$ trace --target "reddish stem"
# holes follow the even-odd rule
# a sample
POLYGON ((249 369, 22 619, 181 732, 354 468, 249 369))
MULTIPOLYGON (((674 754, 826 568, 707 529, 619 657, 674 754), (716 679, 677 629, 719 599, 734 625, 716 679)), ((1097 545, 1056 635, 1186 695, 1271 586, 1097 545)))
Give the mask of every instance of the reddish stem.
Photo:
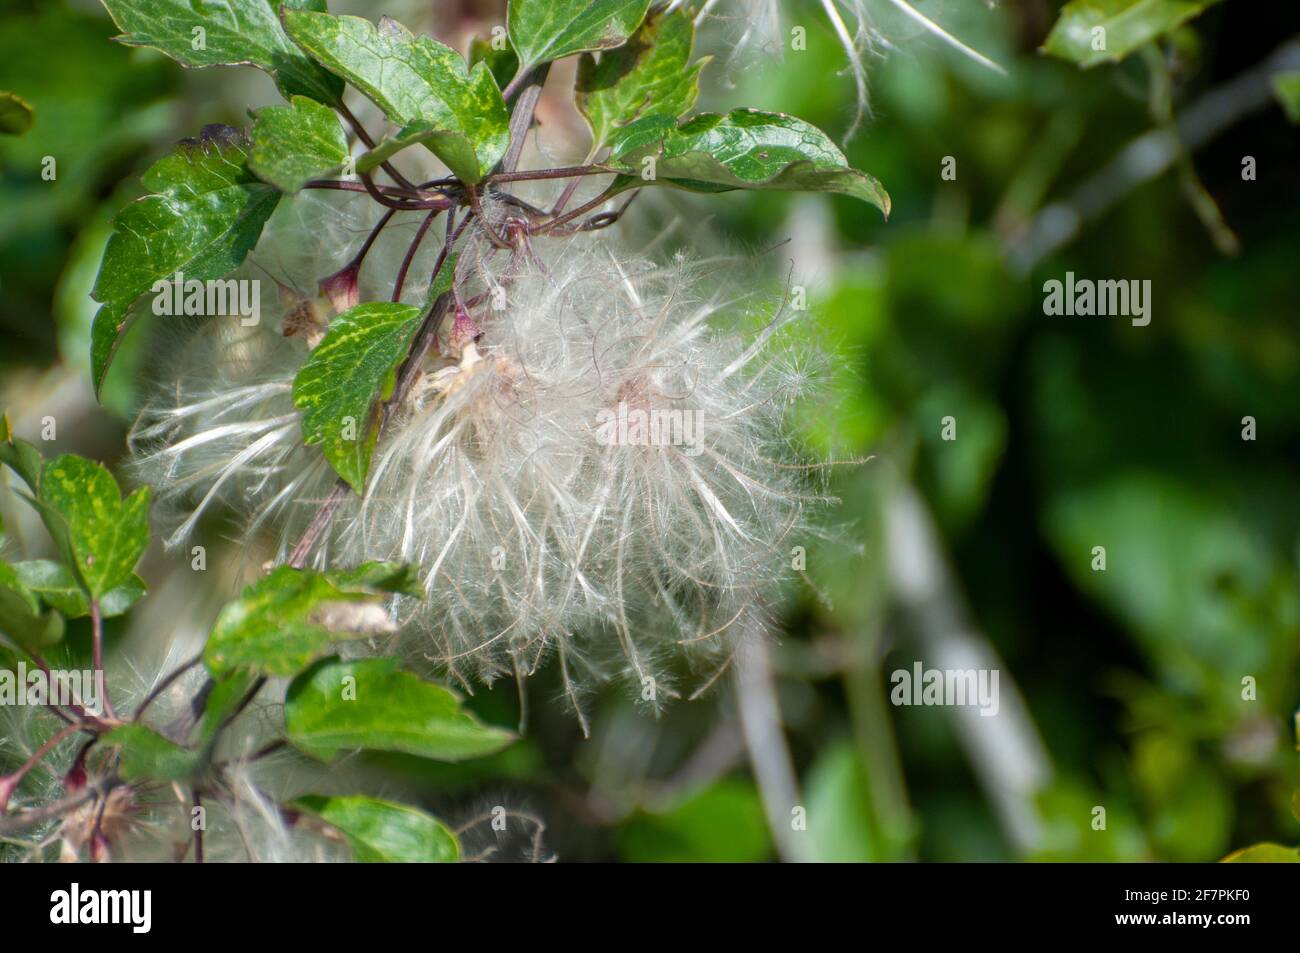
POLYGON ((6 812, 10 798, 20 782, 53 748, 70 735, 83 727, 79 724, 72 724, 63 728, 49 739, 16 771, 10 775, 0 776, 0 813, 6 812))

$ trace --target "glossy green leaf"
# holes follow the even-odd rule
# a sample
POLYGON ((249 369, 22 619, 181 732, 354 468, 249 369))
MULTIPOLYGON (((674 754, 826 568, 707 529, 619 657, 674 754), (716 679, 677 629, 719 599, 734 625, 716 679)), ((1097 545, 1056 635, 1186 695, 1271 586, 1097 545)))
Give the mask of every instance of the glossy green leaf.
POLYGON ((1288 71, 1274 74, 1272 78, 1273 90, 1289 121, 1294 124, 1300 124, 1300 71, 1288 71))
POLYGON ((870 175, 849 167, 845 156, 822 131, 792 116, 740 108, 727 114, 699 114, 679 124, 670 116, 650 115, 615 131, 610 142, 611 156, 603 166, 623 173, 612 188, 618 191, 655 184, 702 192, 718 192, 736 189, 832 192, 851 196, 877 206, 887 217, 891 200, 879 182, 870 175))
MULTIPOLYGON (((57 610, 68 619, 89 615, 89 599, 68 565, 51 560, 38 559, 14 563, 13 568, 25 585, 47 605, 57 610)), ((146 586, 138 576, 132 574, 127 581, 105 593, 100 600, 100 613, 104 619, 121 615, 146 594, 146 586)))
POLYGON ((416 809, 391 802, 361 796, 331 797, 309 795, 294 800, 293 806, 318 817, 340 832, 351 847, 353 858, 357 863, 437 863, 454 862, 459 859, 459 844, 454 834, 434 817, 416 809))
POLYGON ((523 64, 528 68, 580 52, 611 49, 624 44, 643 21, 651 0, 509 0, 507 26, 511 42, 523 64))
POLYGON ((361 749, 396 751, 444 761, 454 761, 490 754, 501 749, 513 739, 508 731, 484 725, 462 707, 459 697, 447 689, 399 669, 396 659, 384 658, 347 662, 331 657, 299 675, 290 686, 285 701, 286 730, 291 743, 320 760, 329 760, 341 753, 361 749))
POLYGON ((699 74, 710 58, 690 63, 694 34, 692 19, 683 9, 669 14, 651 14, 625 46, 601 54, 598 61, 592 53, 581 56, 576 87, 576 103, 592 130, 594 148, 607 142, 616 129, 637 119, 649 116, 665 116, 675 119, 689 111, 694 105, 698 95, 699 74))
POLYGON ((1045 52, 1074 62, 1085 68, 1108 62, 1118 62, 1141 46, 1174 29, 1221 0, 1072 0, 1063 7, 1055 24, 1043 46, 1045 52))
POLYGON ((286 97, 300 93, 327 104, 339 103, 343 84, 317 66, 290 42, 279 22, 280 7, 325 11, 325 0, 129 0, 101 0, 119 29, 125 33, 117 39, 126 45, 153 47, 185 66, 252 65, 271 74, 286 97))
POLYGON ((275 106, 256 111, 248 167, 258 177, 285 192, 297 192, 309 181, 336 172, 345 162, 349 153, 345 134, 333 110, 305 96, 293 96, 290 106, 275 106))
POLYGON ((393 592, 412 592, 410 572, 390 563, 368 563, 356 569, 328 573, 281 566, 249 586, 220 612, 204 650, 204 663, 215 676, 239 670, 271 676, 292 675, 341 640, 363 637, 388 628, 385 610, 373 604, 393 592))
POLYGON ((148 518, 150 490, 144 486, 123 500, 116 480, 102 465, 74 455, 64 455, 45 463, 42 472, 40 494, 41 511, 46 524, 86 591, 93 599, 103 600, 109 592, 134 581, 133 569, 148 544, 149 534, 148 518))
POLYGON ((33 651, 39 651, 57 643, 63 636, 63 621, 60 615, 53 611, 43 612, 38 598, 23 582, 13 566, 0 561, 0 633, 19 645, 33 651))
POLYGON ((160 782, 183 781, 193 776, 202 761, 198 754, 171 741, 152 729, 140 724, 132 723, 118 726, 102 736, 101 744, 119 748, 120 760, 117 771, 127 781, 147 779, 160 782))
POLYGON ((1227 863, 1300 863, 1300 848, 1288 847, 1272 843, 1261 843, 1234 852, 1223 858, 1222 862, 1227 863))
POLYGON ((21 135, 30 129, 34 121, 34 110, 30 105, 15 93, 7 91, 0 91, 0 134, 21 135))
POLYGON ((228 126, 207 126, 198 140, 185 140, 176 151, 155 163, 141 178, 150 193, 128 205, 117 216, 91 296, 104 305, 95 316, 92 331, 92 370, 97 393, 127 326, 132 304, 158 282, 180 272, 186 280, 218 280, 239 266, 255 245, 281 194, 275 188, 258 180, 246 167, 247 140, 242 133, 228 126))
POLYGON ((303 411, 302 430, 306 446, 320 445, 328 462, 358 495, 362 495, 376 438, 378 403, 391 395, 397 369, 406 354, 420 321, 422 308, 394 302, 363 302, 333 319, 327 333, 300 368, 293 385, 294 404, 303 411))
POLYGON ((428 37, 418 37, 387 16, 377 26, 364 18, 285 10, 284 23, 291 37, 318 62, 360 90, 384 110, 389 119, 401 127, 420 122, 442 131, 443 135, 423 141, 458 177, 467 182, 476 183, 500 160, 508 145, 508 112, 490 68, 482 64, 470 70, 459 53, 428 37))

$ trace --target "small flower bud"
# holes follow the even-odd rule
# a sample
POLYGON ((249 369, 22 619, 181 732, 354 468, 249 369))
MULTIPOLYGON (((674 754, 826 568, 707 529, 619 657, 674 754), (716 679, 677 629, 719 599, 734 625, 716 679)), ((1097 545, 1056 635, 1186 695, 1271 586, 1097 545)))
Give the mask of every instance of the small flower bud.
POLYGON ((359 304, 358 268, 355 264, 350 263, 341 270, 319 281, 320 293, 329 300, 336 313, 341 313, 359 304))

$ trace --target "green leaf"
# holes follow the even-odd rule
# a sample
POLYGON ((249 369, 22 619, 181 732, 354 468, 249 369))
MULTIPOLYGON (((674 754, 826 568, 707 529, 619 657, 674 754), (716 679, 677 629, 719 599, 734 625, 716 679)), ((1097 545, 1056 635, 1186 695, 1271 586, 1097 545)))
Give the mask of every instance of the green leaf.
POLYGON ((1234 852, 1223 858, 1222 863, 1300 863, 1300 848, 1287 847, 1271 843, 1261 843, 1234 852))
POLYGON ((34 122, 34 110, 31 105, 16 94, 8 91, 0 91, 0 134, 21 135, 29 130, 34 122))
POLYGON ((463 708, 457 694, 399 669, 396 659, 384 658, 347 662, 331 657, 300 674, 289 687, 285 703, 286 730, 291 743, 319 760, 329 760, 343 752, 361 749, 396 751, 444 761, 454 761, 490 754, 506 746, 514 736, 502 729, 484 725, 463 708))
POLYGON ((426 594, 419 581, 417 566, 392 562, 371 561, 353 568, 332 570, 326 575, 339 587, 349 591, 369 591, 393 594, 403 594, 421 599, 426 594))
POLYGON ((435 306, 438 298, 451 292, 454 284, 459 252, 452 252, 443 263, 426 292, 425 308, 431 308, 435 306))
POLYGON ((511 41, 526 69, 579 52, 611 49, 622 45, 640 25, 649 7, 650 0, 510 0, 507 15, 507 29, 511 41))
POLYGON ((389 119, 401 127, 420 122, 442 131, 442 135, 422 141, 456 176, 469 183, 477 183, 499 161, 509 144, 508 112, 488 65, 480 64, 470 71, 459 53, 427 37, 418 37, 387 16, 377 26, 364 18, 285 10, 284 23, 291 37, 318 62, 360 90, 383 109, 389 119))
POLYGON ((204 702, 203 713, 199 721, 196 744, 197 749, 210 756, 210 750, 224 724, 240 711, 248 694, 257 690, 258 677, 247 671, 239 671, 215 678, 204 702))
POLYGON ((118 771, 122 778, 129 781, 145 779, 166 782, 187 780, 194 775, 201 762, 200 755, 169 740, 152 729, 140 724, 131 723, 118 726, 103 736, 101 743, 121 749, 118 771))
POLYGON ((1288 71, 1274 74, 1272 78, 1273 89, 1276 97, 1282 106, 1289 121, 1294 124, 1300 124, 1300 71, 1288 71))
POLYGON ((151 193, 131 203, 118 214, 91 297, 104 305, 95 316, 92 331, 92 375, 97 393, 127 325, 132 303, 159 282, 181 272, 186 280, 218 280, 240 265, 255 245, 266 222, 279 200, 279 191, 255 178, 246 166, 247 141, 243 134, 229 126, 208 126, 198 140, 184 140, 175 152, 156 162, 141 178, 151 193))
POLYGON ((135 0, 101 0, 118 28, 126 32, 116 39, 127 45, 153 47, 185 66, 198 68, 216 65, 252 65, 271 74, 286 97, 300 93, 327 104, 340 103, 343 84, 318 67, 290 42, 279 22, 279 8, 326 10, 325 0, 135 0))
POLYGON ((670 863, 746 863, 761 862, 772 858, 772 848, 760 798, 751 781, 725 779, 688 796, 661 813, 638 812, 624 824, 620 837, 620 852, 623 859, 632 862, 670 863))
POLYGON ((838 742, 827 747, 817 756, 804 783, 808 816, 808 860, 830 863, 870 863, 886 859, 883 843, 885 839, 874 823, 871 793, 852 744, 838 742))
POLYGON ((650 115, 615 131, 610 141, 611 157, 602 165, 623 174, 612 187, 616 192, 654 183, 704 193, 737 189, 815 191, 845 194, 873 204, 887 216, 890 210, 890 198, 876 178, 849 167, 845 156, 821 130, 795 117, 751 109, 736 109, 725 115, 702 113, 679 124, 670 116, 650 115))
POLYGON ((386 627, 387 618, 381 607, 364 608, 393 592, 412 592, 411 572, 391 563, 368 563, 355 569, 335 572, 321 572, 281 566, 248 587, 237 600, 227 604, 220 613, 205 647, 204 662, 215 676, 242 670, 270 676, 291 676, 340 640, 364 637, 386 627))
POLYGON ((378 403, 391 395, 397 368, 404 358, 421 320, 421 307, 393 302, 363 302, 333 319, 327 333, 297 373, 293 387, 294 405, 303 411, 302 430, 306 446, 320 445, 327 461, 358 495, 362 495, 377 434, 378 403))
POLYGON ((337 171, 345 162, 349 153, 345 134, 333 110, 305 96, 293 96, 290 106, 267 107, 254 113, 255 122, 252 133, 252 147, 248 157, 248 168, 260 178, 285 192, 297 192, 309 181, 337 171))
MULTIPOLYGON (((453 154, 465 142, 461 134, 444 129, 437 124, 421 120, 404 125, 400 130, 381 139, 375 147, 358 158, 355 169, 360 173, 369 172, 398 152, 413 145, 423 145, 440 156, 451 168, 451 164, 445 157, 453 154)), ((473 180, 460 176, 466 181, 473 180)))
POLYGON ((576 88, 576 105, 587 120, 593 135, 593 149, 607 142, 615 130, 637 119, 649 116, 665 116, 675 119, 689 111, 697 100, 699 74, 710 58, 706 57, 690 65, 694 33, 692 19, 683 9, 669 14, 651 14, 626 46, 601 54, 599 61, 591 54, 584 54, 580 60, 576 88))
POLYGON ((475 37, 471 42, 468 53, 469 66, 473 67, 482 62, 486 62, 499 87, 504 89, 516 74, 519 66, 518 56, 506 37, 502 36, 503 44, 500 49, 496 48, 491 40, 481 37, 475 37))
POLYGON ((63 455, 45 463, 41 475, 40 498, 42 517, 85 590, 94 600, 102 600, 112 591, 134 581, 133 569, 146 548, 149 538, 149 488, 142 487, 123 500, 117 482, 104 466, 74 455, 63 455))
POLYGON ((1042 49, 1048 53, 1088 68, 1106 62, 1118 62, 1136 49, 1182 24, 1221 0, 1071 0, 1062 10, 1042 49))
MULTIPOLYGON (((39 559, 16 563, 13 567, 23 583, 47 605, 57 610, 66 618, 77 618, 89 615, 89 599, 70 568, 62 563, 51 560, 39 559)), ((121 615, 146 594, 146 586, 138 576, 132 574, 126 582, 106 592, 100 601, 100 613, 104 619, 121 615)))
POLYGON ((39 496, 40 480, 43 463, 40 451, 31 443, 14 437, 7 414, 0 415, 0 462, 10 467, 28 486, 32 494, 39 496))
POLYGON ((40 651, 58 642, 63 636, 63 619, 56 611, 42 612, 40 603, 36 596, 22 581, 14 567, 0 561, 0 633, 30 651, 40 651))
POLYGON ((459 844, 454 834, 431 815, 407 806, 362 796, 328 797, 308 795, 291 802, 293 806, 318 817, 342 833, 351 847, 354 860, 359 863, 437 863, 456 862, 459 858, 459 844))

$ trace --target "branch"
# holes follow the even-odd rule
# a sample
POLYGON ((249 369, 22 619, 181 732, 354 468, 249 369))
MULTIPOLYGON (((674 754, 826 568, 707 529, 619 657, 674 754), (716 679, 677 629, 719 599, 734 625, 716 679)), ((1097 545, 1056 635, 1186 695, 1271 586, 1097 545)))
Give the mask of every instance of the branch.
POLYGON ((72 724, 65 727, 51 737, 43 744, 13 773, 5 776, 0 776, 0 814, 7 809, 9 799, 23 778, 56 746, 71 734, 84 728, 79 724, 72 724))
MULTIPOLYGON (((97 599, 90 599, 90 613, 92 624, 92 644, 93 666, 103 679, 103 625, 99 605, 97 599)), ((103 682, 103 711, 111 719, 117 719, 108 690, 106 678, 103 682)))
POLYGON ((770 829, 781 859, 788 862, 802 860, 806 855, 803 844, 797 842, 792 824, 793 809, 801 803, 792 760, 784 738, 779 708, 765 639, 766 634, 755 610, 750 609, 742 623, 741 640, 736 653, 736 678, 741 726, 770 829))
POLYGON ((1161 175, 1179 160, 1180 155, 1205 145, 1235 123, 1273 103, 1272 78, 1275 73, 1300 69, 1300 42, 1291 39, 1261 63, 1206 93, 1179 114, 1173 128, 1154 128, 1132 140, 1117 156, 1077 187, 1068 199, 1043 207, 1023 234, 1007 241, 1007 256, 1014 272, 1027 275, 1039 262, 1075 240, 1087 224, 1098 219, 1133 189, 1161 175))
POLYGON ((76 794, 40 807, 10 815, 0 815, 0 836, 16 833, 65 814, 81 806, 102 793, 106 793, 118 784, 117 779, 108 779, 112 782, 99 787, 88 786, 76 794))
POLYGON ((950 708, 960 740, 975 773, 994 808, 1011 843, 1024 854, 1032 851, 1043 837, 1035 797, 1050 779, 1051 765, 1023 699, 1002 662, 988 642, 973 626, 945 561, 938 534, 919 494, 899 477, 885 504, 884 523, 887 569, 893 593, 920 640, 930 666, 942 670, 987 670, 999 672, 997 714, 986 717, 974 706, 954 706, 950 708))
POLYGON ((507 87, 503 95, 507 100, 518 92, 510 121, 510 145, 499 166, 499 171, 507 174, 515 172, 527 134, 531 128, 534 115, 550 66, 546 64, 526 74, 521 70, 507 87))
POLYGON ((420 245, 437 215, 441 213, 442 209, 432 209, 421 222, 412 241, 409 245, 399 269, 395 282, 391 298, 394 303, 400 301, 407 275, 411 264, 420 245))

